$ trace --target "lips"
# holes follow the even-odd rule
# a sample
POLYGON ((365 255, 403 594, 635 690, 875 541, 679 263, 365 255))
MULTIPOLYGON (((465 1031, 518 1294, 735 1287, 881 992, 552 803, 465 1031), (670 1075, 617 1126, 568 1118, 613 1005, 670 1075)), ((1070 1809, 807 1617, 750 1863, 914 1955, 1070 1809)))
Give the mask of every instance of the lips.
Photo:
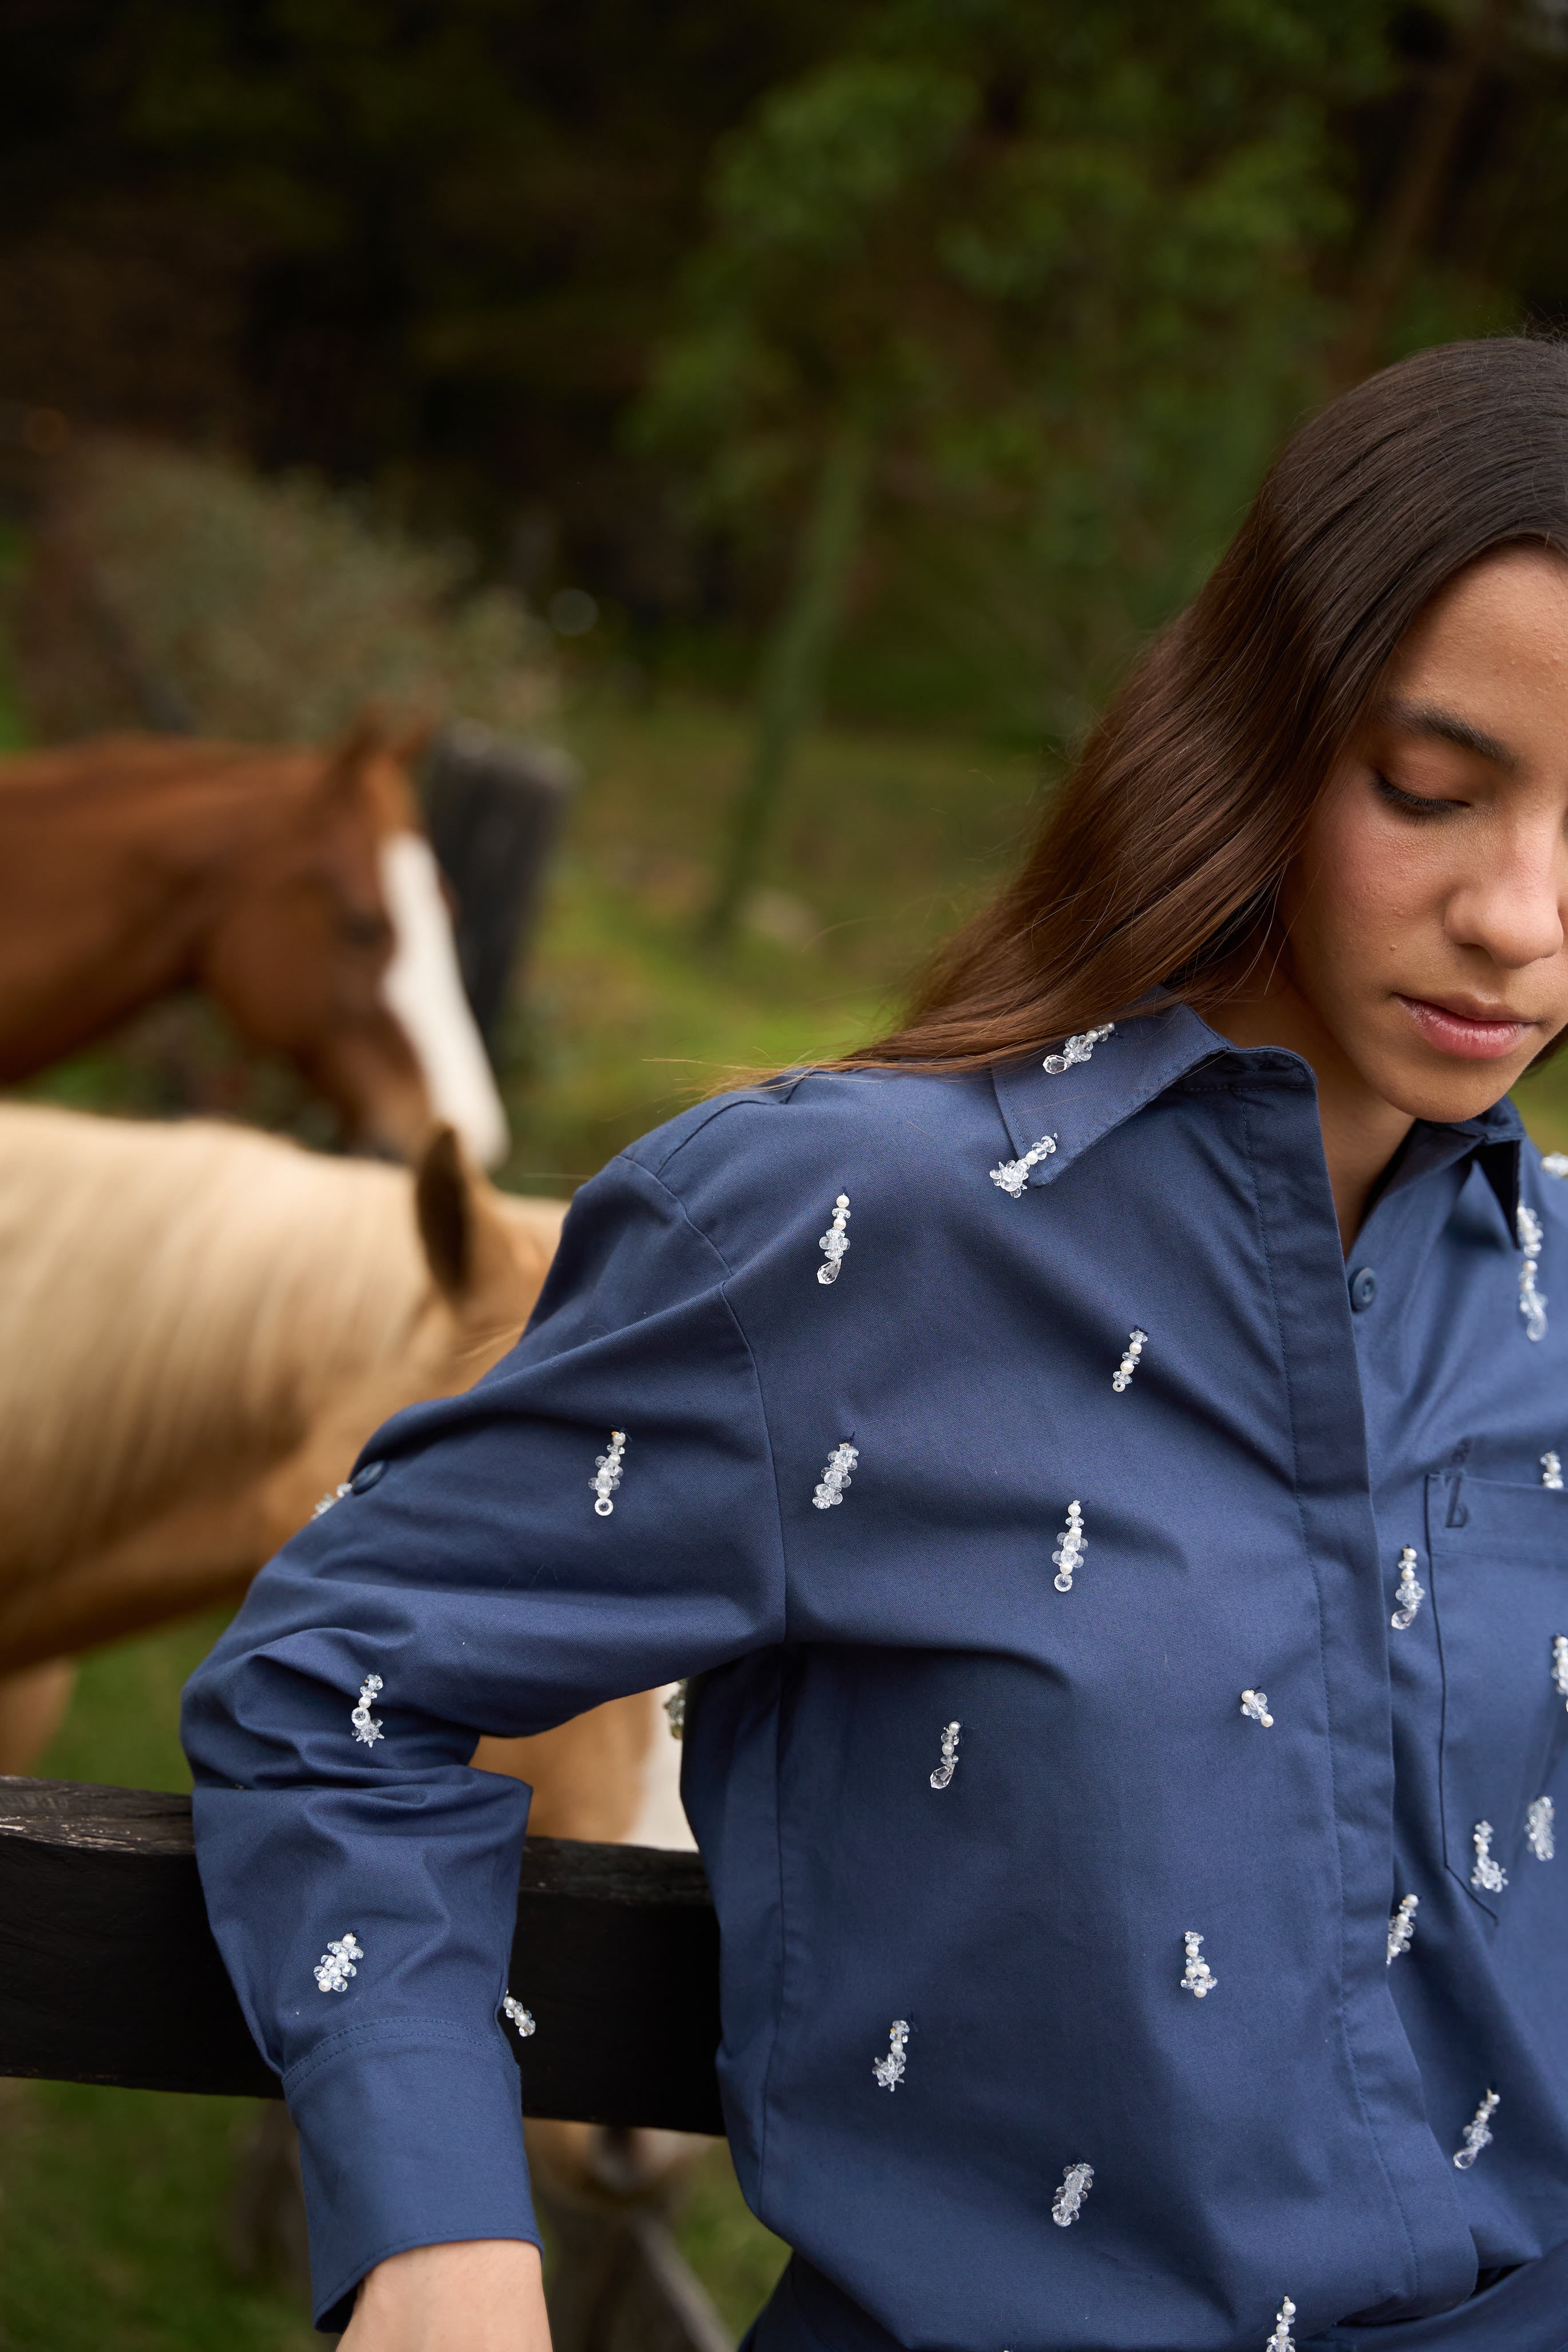
POLYGON ((1490 1015, 1448 1004, 1402 995, 1398 999, 1428 1045, 1454 1058, 1480 1061, 1503 1059, 1516 1053, 1537 1024, 1520 1017, 1490 1015))

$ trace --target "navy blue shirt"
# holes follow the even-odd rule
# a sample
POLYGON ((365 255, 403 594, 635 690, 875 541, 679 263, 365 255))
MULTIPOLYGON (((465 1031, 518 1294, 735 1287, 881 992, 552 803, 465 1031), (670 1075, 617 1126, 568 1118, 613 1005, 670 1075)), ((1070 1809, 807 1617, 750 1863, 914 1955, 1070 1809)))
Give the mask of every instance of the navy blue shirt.
POLYGON ((199 1854, 214 1931, 302 2131, 319 2311, 329 2319, 379 2259, 423 2242, 534 2234, 503 2000, 517 1878, 528 1791, 465 1764, 476 1733, 535 1733, 613 1696, 695 1675, 683 1786, 722 1923, 725 2112, 747 2199, 798 2257, 762 2336, 770 2346, 936 2346, 961 2352, 1249 2352, 1269 2341, 1426 2342, 1552 2352, 1568 2337, 1568 2286, 1546 2255, 1568 2240, 1568 1853, 1554 1857, 1552 1806, 1568 1722, 1568 1205, 1506 1104, 1469 1123, 1416 1127, 1349 1256, 1341 1254, 1309 1069, 1289 1053, 1238 1049, 1169 1003, 1061 1056, 990 1076, 810 1075, 706 1103, 642 1141, 578 1194, 539 1307, 519 1346, 468 1394, 406 1412, 374 1440, 351 1493, 271 1563, 187 1695, 199 1854))

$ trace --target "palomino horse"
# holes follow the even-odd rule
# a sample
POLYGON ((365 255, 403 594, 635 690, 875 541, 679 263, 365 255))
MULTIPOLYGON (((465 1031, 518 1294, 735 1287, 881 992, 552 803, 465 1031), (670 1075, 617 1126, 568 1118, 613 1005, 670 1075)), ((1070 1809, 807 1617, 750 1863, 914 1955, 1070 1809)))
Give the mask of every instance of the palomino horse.
POLYGON ((462 988, 440 880, 396 747, 366 725, 333 752, 128 736, 105 738, 0 760, 0 1085, 27 1077, 174 988, 196 984, 218 1002, 247 1044, 287 1055, 340 1113, 349 1139, 412 1160, 439 1121, 452 1125, 482 1164, 494 1165, 508 1148, 505 1118, 462 988))
MULTIPOLYGON (((440 1131, 416 1172, 320 1156, 277 1138, 205 1122, 141 1123, 29 1106, 0 1105, 0 1771, 26 1769, 51 1733, 81 1650, 240 1596, 256 1570, 345 1476, 366 1436, 403 1404, 465 1389, 511 1346, 537 1300, 559 1234, 562 1206, 504 1194, 468 1171, 449 1130, 440 1131)), ((525 1741, 486 1739, 475 1760, 535 1783, 534 1826, 547 1833, 613 1840, 673 1823, 667 1786, 642 1787, 657 1708, 648 1693, 525 1741)))
MULTIPOLYGON (((321 1156, 274 1137, 200 1121, 145 1125, 42 1108, 0 1104, 0 1773, 26 1770, 60 1719, 82 1649, 241 1596, 252 1575, 341 1480, 373 1428, 405 1403, 465 1389, 507 1349, 533 1308, 559 1235, 561 1204, 508 1197, 469 1171, 448 1129, 429 1145, 417 1172, 321 1156)), ((480 1740, 473 1762, 532 1783, 530 1828, 545 1834, 674 1845, 692 1843, 678 1799, 678 1762, 653 1692, 617 1700, 539 1736, 480 1740)), ((570 2200, 648 2196, 690 2152, 681 2136, 530 2124, 530 2144, 547 2179, 570 2200)))

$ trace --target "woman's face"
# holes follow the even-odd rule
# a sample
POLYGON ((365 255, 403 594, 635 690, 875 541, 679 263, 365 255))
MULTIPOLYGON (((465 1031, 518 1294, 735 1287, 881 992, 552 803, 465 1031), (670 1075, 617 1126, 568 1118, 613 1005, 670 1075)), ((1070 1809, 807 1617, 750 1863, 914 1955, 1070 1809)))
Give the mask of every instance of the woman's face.
POLYGON ((1445 1122, 1472 1116, 1496 1101, 1568 1019, 1568 563, 1541 550, 1511 549, 1475 564, 1438 596, 1406 635, 1370 720, 1322 793, 1283 894, 1290 978, 1343 1059, 1375 1094, 1407 1115, 1445 1122))

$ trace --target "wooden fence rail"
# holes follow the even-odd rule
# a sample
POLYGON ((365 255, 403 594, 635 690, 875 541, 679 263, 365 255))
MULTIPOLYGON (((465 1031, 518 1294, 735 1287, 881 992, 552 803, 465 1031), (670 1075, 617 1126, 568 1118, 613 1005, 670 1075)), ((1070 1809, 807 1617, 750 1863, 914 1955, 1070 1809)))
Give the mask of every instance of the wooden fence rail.
MULTIPOLYGON (((277 2097, 278 2083, 254 2047, 208 1927, 193 1853, 189 1798, 110 1787, 0 1777, 0 2074, 163 2090, 277 2097)), ((538 2021, 529 2041, 507 2035, 519 2069, 522 2107, 532 2116, 716 2134, 723 2132, 714 2063, 719 2036, 716 1924, 702 1865, 695 1855, 541 1838, 528 1841, 520 1876, 510 1983, 538 2021)))

